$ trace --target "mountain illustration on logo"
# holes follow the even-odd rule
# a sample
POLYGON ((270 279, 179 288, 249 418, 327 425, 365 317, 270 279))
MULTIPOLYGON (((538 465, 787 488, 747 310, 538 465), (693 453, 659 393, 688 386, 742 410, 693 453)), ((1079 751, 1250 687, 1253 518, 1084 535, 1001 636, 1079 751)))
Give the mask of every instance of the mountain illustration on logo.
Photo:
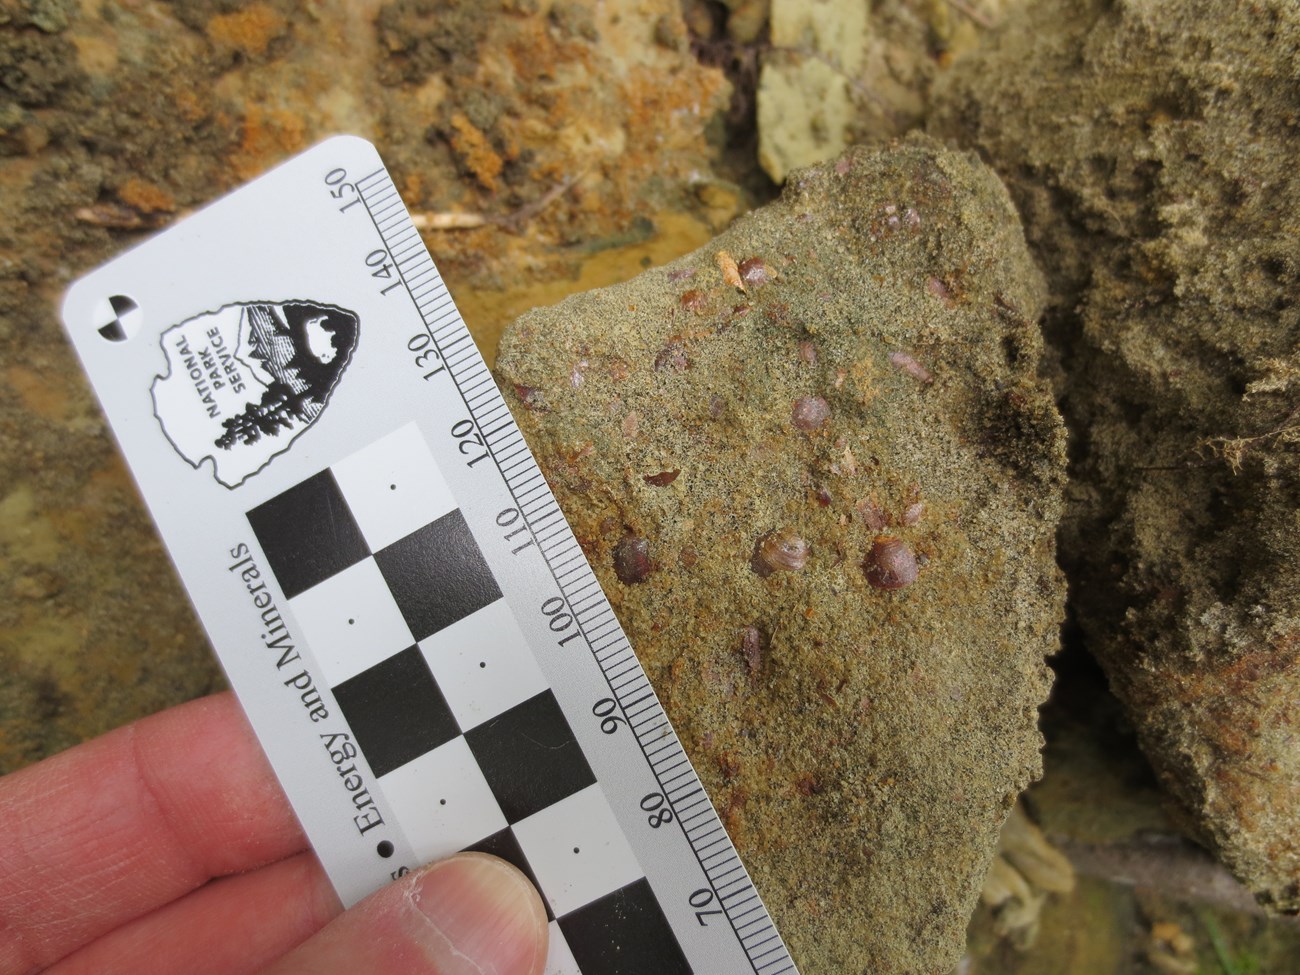
POLYGON ((156 377, 151 390, 156 415, 166 436, 181 456, 196 469, 211 459, 216 481, 232 489, 290 448, 292 442, 319 417, 352 357, 359 338, 358 315, 337 306, 302 300, 236 303, 190 318, 164 332, 160 340, 168 365, 167 374, 156 377))

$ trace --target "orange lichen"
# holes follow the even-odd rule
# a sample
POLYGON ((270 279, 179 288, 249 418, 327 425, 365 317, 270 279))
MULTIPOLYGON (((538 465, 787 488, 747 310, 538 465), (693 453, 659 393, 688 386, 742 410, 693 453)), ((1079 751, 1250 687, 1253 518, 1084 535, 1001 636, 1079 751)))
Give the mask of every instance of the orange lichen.
POLYGON ((232 155, 230 161, 235 174, 241 180, 252 179, 284 157, 301 149, 305 141, 305 124, 303 118, 288 111, 264 109, 256 105, 249 105, 243 123, 239 148, 232 155))
POLYGON ((571 90, 566 86, 554 84, 555 79, 563 74, 570 64, 575 64, 584 74, 591 69, 591 45, 580 42, 565 42, 558 39, 539 18, 518 24, 516 35, 504 48, 520 86, 529 89, 545 89, 548 96, 565 96, 571 90))
POLYGON ((209 20, 206 32, 213 41, 236 49, 253 56, 262 56, 272 41, 286 29, 286 22, 281 15, 263 3, 255 3, 247 8, 229 13, 216 15, 209 20))
POLYGON ((65 419, 72 412, 73 404, 69 395, 70 387, 65 384, 52 381, 50 376, 22 365, 11 365, 5 371, 5 378, 9 387, 18 394, 25 409, 38 416, 55 420, 65 419))
POLYGON ((504 167, 504 160, 493 148, 486 135, 471 122, 467 116, 458 112, 452 116, 450 123, 454 131, 450 138, 452 148, 482 187, 490 192, 496 192, 500 189, 499 177, 504 167))
POLYGON ((746 826, 744 810, 749 798, 748 791, 742 787, 737 787, 732 790, 724 803, 720 804, 720 816, 730 838, 738 850, 743 850, 747 844, 746 826))
POLYGON ((401 191, 404 200, 417 201, 424 199, 424 178, 422 173, 414 172, 406 175, 402 182, 401 191))
POLYGON ((139 178, 131 178, 117 191, 119 199, 142 213, 174 212, 176 208, 176 201, 171 193, 155 184, 139 178))
POLYGON ((208 116, 211 112, 209 104, 199 98, 197 94, 188 90, 179 90, 172 93, 172 100, 181 116, 186 122, 195 123, 208 116))
POLYGON ((630 151, 662 152, 661 143, 672 129, 671 123, 678 122, 684 125, 683 131, 695 131, 686 122, 693 119, 695 125, 700 125, 719 103, 720 88, 726 83, 720 74, 713 72, 692 72, 679 75, 680 83, 666 84, 662 73, 648 66, 636 66, 630 70, 623 90, 628 109, 627 125, 630 151))

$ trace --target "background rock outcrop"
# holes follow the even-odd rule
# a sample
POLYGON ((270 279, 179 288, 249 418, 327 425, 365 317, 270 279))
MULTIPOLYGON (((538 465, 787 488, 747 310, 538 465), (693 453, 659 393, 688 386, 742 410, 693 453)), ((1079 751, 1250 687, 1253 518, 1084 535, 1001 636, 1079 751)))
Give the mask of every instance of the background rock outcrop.
POLYGON ((1058 381, 1076 446, 1062 555, 1072 581, 1074 615, 1138 730, 1145 750, 1190 827, 1274 910, 1300 911, 1300 303, 1300 182, 1295 159, 1300 113, 1300 9, 1284 1, 1242 6, 1192 0, 1077 4, 1052 1, 1026 7, 938 83, 932 129, 976 148, 1003 174, 1023 215, 1030 244, 1047 269, 1053 300, 1046 327, 1059 356, 1058 381))
POLYGON ((73 278, 326 136, 349 131, 376 142, 408 206, 430 226, 460 221, 461 230, 431 233, 428 244, 488 355, 506 320, 576 289, 631 276, 644 260, 663 261, 705 241, 744 201, 715 174, 707 128, 726 103, 727 81, 691 57, 677 0, 645 0, 634 5, 460 0, 219 0, 78 4, 55 0, 0 4, 0 489, 0 773, 146 714, 223 686, 218 668, 118 454, 57 318, 61 293, 73 278))
POLYGON ((1064 465, 1064 434, 1047 386, 1038 378, 1040 285, 1003 186, 975 159, 921 141, 878 154, 853 149, 835 163, 795 173, 780 200, 743 218, 708 246, 621 286, 581 294, 519 318, 503 336, 497 375, 523 429, 721 814, 805 975, 872 971, 943 973, 954 965, 1003 820, 1017 794, 1040 770, 1037 709, 1051 685, 1044 657, 1055 650, 1064 591, 1053 551, 1064 465))

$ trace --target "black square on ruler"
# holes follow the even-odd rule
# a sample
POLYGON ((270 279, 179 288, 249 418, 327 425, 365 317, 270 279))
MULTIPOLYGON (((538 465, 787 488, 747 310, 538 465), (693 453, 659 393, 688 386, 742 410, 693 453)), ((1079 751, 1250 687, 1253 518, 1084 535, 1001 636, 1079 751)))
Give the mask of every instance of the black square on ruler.
POLYGON ((459 510, 455 510, 375 553, 375 559, 415 639, 421 640, 502 597, 501 592, 459 510))
POLYGON ((327 468, 247 512, 247 518, 286 597, 295 596, 368 556, 369 548, 331 473, 327 468))
MULTIPOLYGON (((511 828, 508 827, 466 848, 464 852, 477 852, 489 854, 504 860, 513 865, 526 875, 535 888, 540 889, 540 885, 511 828)), ((548 921, 554 919, 549 903, 545 897, 542 897, 548 921)))
POLYGON ((418 647, 410 647, 334 687, 333 693, 356 737, 358 745, 377 776, 381 776, 455 738, 460 730, 418 647))
POLYGON ((583 975, 692 975, 692 970, 647 880, 643 878, 598 899, 560 918, 559 926, 583 975))
POLYGON ((552 692, 546 690, 466 732, 465 738, 508 823, 514 823, 594 783, 595 778, 552 692))

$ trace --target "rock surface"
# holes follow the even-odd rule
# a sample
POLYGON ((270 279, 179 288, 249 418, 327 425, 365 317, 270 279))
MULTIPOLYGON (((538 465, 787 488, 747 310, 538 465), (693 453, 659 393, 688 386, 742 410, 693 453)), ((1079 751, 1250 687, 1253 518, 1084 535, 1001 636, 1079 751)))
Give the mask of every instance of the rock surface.
POLYGON ((1300 181, 1295 160, 1300 102, 1300 8, 1283 1, 1239 7, 1198 0, 1076 4, 1052 1, 1033 5, 952 71, 937 91, 932 129, 977 147, 1006 178, 1027 224, 1026 234, 1048 268, 1053 304, 1047 328, 1069 370, 1060 374, 1068 422, 1080 432, 1062 555, 1071 578, 1075 613, 1187 825, 1216 851, 1267 907, 1300 911, 1300 303, 1300 181))
POLYGON ((853 149, 836 163, 794 174, 781 200, 746 217, 705 248, 621 286, 585 293, 518 319, 502 338, 498 379, 804 975, 862 972, 947 973, 955 963, 1002 823, 1017 793, 1041 771, 1036 712, 1050 685, 1044 657, 1055 649, 1064 593, 1053 551, 1064 464, 1064 434, 1046 385, 1036 378, 1042 288, 1002 185, 975 159, 920 141, 880 154, 853 149))

